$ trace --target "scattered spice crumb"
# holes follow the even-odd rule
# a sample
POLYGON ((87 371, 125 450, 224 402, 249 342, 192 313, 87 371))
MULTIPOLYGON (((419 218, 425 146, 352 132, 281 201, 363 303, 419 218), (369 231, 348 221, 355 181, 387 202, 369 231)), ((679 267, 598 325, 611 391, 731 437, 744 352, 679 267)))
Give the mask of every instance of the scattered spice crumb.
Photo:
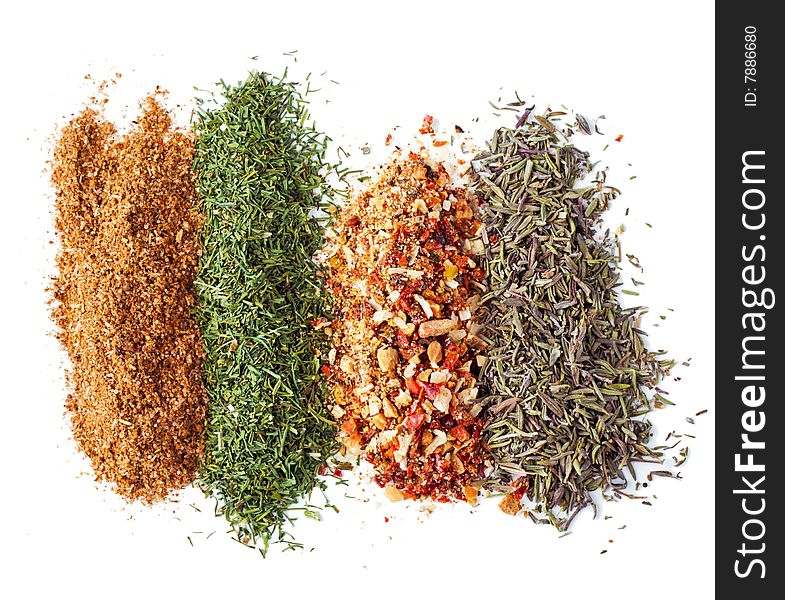
POLYGON ((419 130, 420 133, 424 135, 434 133, 433 122, 433 116, 425 114, 422 124, 419 130))

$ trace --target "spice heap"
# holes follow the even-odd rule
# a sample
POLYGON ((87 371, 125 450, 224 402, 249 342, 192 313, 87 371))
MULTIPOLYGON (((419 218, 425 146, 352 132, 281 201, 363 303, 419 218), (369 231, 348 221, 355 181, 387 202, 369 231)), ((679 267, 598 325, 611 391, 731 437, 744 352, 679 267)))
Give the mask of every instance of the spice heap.
MULTIPOLYGON (((67 404, 77 445, 91 460, 97 477, 113 484, 124 497, 152 502, 191 482, 195 475, 244 543, 266 547, 274 539, 294 545, 285 527, 297 509, 316 517, 307 501, 340 446, 345 456, 366 458, 389 499, 476 500, 481 486, 505 495, 499 507, 566 530, 594 493, 621 495, 636 462, 661 462, 659 448, 650 448, 651 424, 640 417, 667 402, 658 384, 674 363, 645 348, 639 326, 643 307, 623 308, 619 301, 618 241, 607 233, 599 235, 599 219, 617 194, 600 173, 591 184, 576 188, 591 169, 590 157, 570 144, 573 127, 558 128, 559 112, 533 116, 527 108, 513 127, 501 127, 472 163, 472 187, 459 184, 449 160, 434 159, 450 142, 435 137, 432 118, 426 116, 419 133, 432 138, 415 152, 397 150, 372 184, 337 210, 328 178, 343 173, 325 160, 328 139, 310 125, 305 101, 293 83, 255 72, 237 86, 222 85, 219 96, 198 103, 194 137, 177 129, 155 95, 144 99, 142 114, 124 136, 95 109, 87 108, 65 127, 54 151, 52 179, 56 192, 56 226, 61 240, 53 315, 72 366, 67 404)), ((591 134, 587 120, 578 115, 575 130, 591 134)))
POLYGON ((143 101, 143 113, 124 137, 94 109, 85 109, 64 128, 54 151, 52 181, 56 191, 56 227, 62 246, 57 258, 58 273, 53 286, 56 303, 52 312, 72 368, 68 379, 73 389, 67 400, 75 441, 90 460, 98 478, 114 484, 117 492, 130 499, 159 500, 192 480, 202 452, 205 397, 201 377, 201 336, 191 315, 200 215, 194 211, 195 199, 192 171, 194 153, 193 138, 173 127, 172 120, 153 95, 143 101))
POLYGON ((329 324, 333 346, 324 369, 335 399, 333 414, 340 422, 340 439, 350 453, 362 452, 375 468, 377 481, 391 499, 419 498, 476 500, 477 490, 473 485, 483 474, 487 456, 481 444, 482 421, 478 418, 476 375, 485 358, 473 319, 485 275, 473 258, 479 247, 471 241, 479 226, 474 199, 465 188, 453 186, 443 166, 428 159, 424 150, 393 159, 370 188, 354 197, 342 211, 320 258, 328 266, 336 318, 329 324))
POLYGON ((206 348, 205 381, 210 400, 205 454, 201 477, 204 488, 220 500, 219 508, 245 543, 261 539, 264 548, 276 530, 282 540, 288 509, 320 484, 317 475, 320 467, 335 450, 334 427, 325 402, 324 383, 320 375, 320 354, 326 355, 326 336, 311 324, 325 318, 327 305, 312 257, 323 243, 323 227, 311 214, 328 200, 332 191, 325 181, 325 138, 307 125, 306 105, 294 85, 257 72, 237 87, 223 85, 222 98, 200 106, 196 121, 198 139, 196 164, 197 181, 206 221, 202 237, 203 248, 198 271, 198 313, 206 348))
POLYGON ((635 476, 633 462, 654 462, 660 454, 647 446, 652 425, 638 418, 650 410, 646 389, 654 388, 673 363, 645 349, 639 328, 641 308, 622 309, 615 291, 619 284, 614 239, 597 236, 598 220, 618 191, 603 184, 601 176, 586 188, 573 187, 590 169, 589 156, 573 147, 547 114, 529 122, 527 109, 514 128, 498 128, 485 151, 473 162, 476 192, 485 199, 481 214, 486 245, 481 265, 488 271, 488 289, 477 317, 483 327, 483 337, 493 343, 480 377, 488 410, 487 443, 493 453, 496 469, 488 484, 491 490, 507 492, 500 508, 513 514, 519 512, 524 496, 532 500, 527 513, 537 522, 549 522, 564 530, 578 511, 592 502, 591 490, 619 491, 626 486, 625 467, 635 476))

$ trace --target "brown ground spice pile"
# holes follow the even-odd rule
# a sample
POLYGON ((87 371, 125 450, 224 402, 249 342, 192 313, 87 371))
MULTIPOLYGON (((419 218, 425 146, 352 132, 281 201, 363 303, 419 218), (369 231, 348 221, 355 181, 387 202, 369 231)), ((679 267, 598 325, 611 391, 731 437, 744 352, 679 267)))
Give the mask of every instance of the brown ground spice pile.
POLYGON ((142 102, 142 114, 124 137, 96 111, 88 107, 64 128, 53 153, 52 181, 56 191, 56 226, 62 247, 56 261, 59 273, 54 282, 54 316, 60 338, 72 365, 68 380, 73 390, 66 403, 77 445, 90 459, 98 479, 112 483, 121 496, 151 502, 165 498, 170 491, 187 485, 193 478, 202 453, 206 398, 202 381, 203 350, 201 336, 191 312, 201 216, 194 210, 196 199, 193 177, 194 142, 191 136, 175 128, 170 117, 153 94, 142 102))

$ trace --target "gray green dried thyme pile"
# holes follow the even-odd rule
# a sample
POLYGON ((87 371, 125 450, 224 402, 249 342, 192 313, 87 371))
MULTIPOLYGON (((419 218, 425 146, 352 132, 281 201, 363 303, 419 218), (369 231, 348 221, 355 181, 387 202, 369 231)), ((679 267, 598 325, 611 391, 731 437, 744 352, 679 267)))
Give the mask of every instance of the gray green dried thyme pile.
POLYGON ((529 121, 527 110, 515 126, 497 129, 487 147, 472 163, 476 190, 485 200, 481 213, 488 289, 480 311, 483 337, 492 346, 479 380, 486 393, 486 440, 497 466, 487 483, 488 489, 507 493, 500 508, 514 514, 522 509, 521 500, 527 496, 529 517, 566 529, 576 512, 592 503, 591 491, 619 491, 627 486, 625 467, 634 474, 634 462, 656 460, 660 454, 648 446, 651 424, 639 418, 650 410, 648 394, 673 364, 645 348, 639 326, 641 308, 621 308, 617 294, 620 278, 613 239, 599 236, 596 223, 618 191, 603 184, 602 177, 583 188, 574 187, 590 168, 589 156, 573 146, 546 114, 529 121))
POLYGON ((264 547, 273 535, 286 536, 287 509, 322 484, 317 477, 321 466, 336 449, 335 427, 324 400, 325 390, 320 371, 322 356, 326 356, 326 337, 313 326, 327 316, 328 304, 312 257, 323 242, 323 228, 312 212, 330 202, 332 191, 323 178, 329 168, 325 161, 326 139, 307 125, 306 105, 294 85, 264 74, 253 73, 243 84, 222 87, 222 99, 201 104, 196 119, 197 147, 197 185, 205 218, 198 274, 198 319, 206 343, 205 382, 209 399, 205 453, 200 478, 205 490, 219 499, 220 509, 245 542, 260 540, 264 547))

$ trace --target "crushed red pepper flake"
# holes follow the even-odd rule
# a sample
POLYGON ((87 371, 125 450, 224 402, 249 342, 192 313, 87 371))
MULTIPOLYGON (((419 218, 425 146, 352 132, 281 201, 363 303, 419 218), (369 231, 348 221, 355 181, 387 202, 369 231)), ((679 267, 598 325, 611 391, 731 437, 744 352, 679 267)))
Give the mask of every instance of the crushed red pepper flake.
POLYGON ((433 123, 433 116, 425 114, 423 122, 419 130, 420 133, 424 135, 429 134, 434 134, 433 123))
POLYGON ((70 360, 69 388, 66 406, 77 447, 90 458, 97 479, 109 482, 122 497, 153 502, 192 481, 202 453, 206 400, 201 377, 203 355, 201 335, 191 313, 201 217, 194 209, 196 195, 193 179, 194 142, 191 136, 175 128, 171 118, 153 94, 142 102, 142 113, 131 130, 123 136, 93 108, 87 108, 64 127, 54 149, 51 177, 56 194, 56 227, 62 246, 56 260, 58 272, 53 285, 53 314, 59 338, 70 360))

